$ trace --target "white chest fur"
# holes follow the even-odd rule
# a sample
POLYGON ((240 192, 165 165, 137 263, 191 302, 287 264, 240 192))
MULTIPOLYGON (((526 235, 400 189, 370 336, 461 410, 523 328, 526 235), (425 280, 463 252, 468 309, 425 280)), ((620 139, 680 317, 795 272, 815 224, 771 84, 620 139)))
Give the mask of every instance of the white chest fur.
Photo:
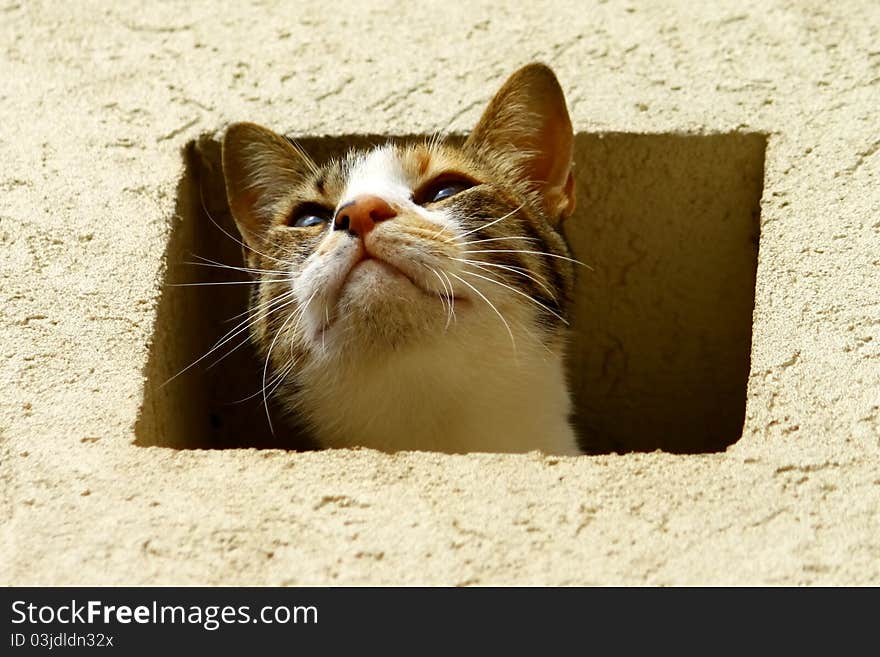
POLYGON ((448 452, 523 452, 535 450, 556 454, 579 454, 576 441, 567 419, 570 406, 561 357, 532 340, 518 339, 515 353, 510 342, 488 343, 481 337, 497 339, 498 332, 487 326, 484 330, 456 331, 454 327, 437 339, 373 359, 367 356, 340 359, 336 370, 326 367, 303 373, 307 389, 304 407, 323 444, 334 447, 364 446, 389 451, 413 449, 448 452))

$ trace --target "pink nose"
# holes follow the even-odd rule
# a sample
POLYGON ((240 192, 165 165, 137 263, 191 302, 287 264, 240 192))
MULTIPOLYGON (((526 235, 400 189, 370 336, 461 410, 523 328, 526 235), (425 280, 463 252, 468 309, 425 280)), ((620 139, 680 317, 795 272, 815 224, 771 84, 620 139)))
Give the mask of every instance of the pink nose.
POLYGON ((334 230, 347 230, 349 234, 363 238, 372 230, 376 223, 395 217, 397 213, 387 202, 377 196, 365 195, 356 198, 352 201, 340 207, 334 220, 334 230))

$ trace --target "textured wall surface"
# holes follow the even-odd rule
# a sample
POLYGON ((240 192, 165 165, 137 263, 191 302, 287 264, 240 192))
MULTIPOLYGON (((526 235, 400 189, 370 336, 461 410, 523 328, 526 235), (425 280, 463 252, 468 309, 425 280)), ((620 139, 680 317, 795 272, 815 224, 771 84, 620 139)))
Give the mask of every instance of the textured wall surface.
POLYGON ((667 583, 880 584, 880 132, 880 7, 874 2, 478 2, 428 3, 357 2, 331 12, 320 2, 239 4, 220 11, 218 3, 5 2, 0 14, 0 552, 4 584, 369 583, 667 583), (582 404, 655 433, 652 444, 674 449, 697 423, 705 454, 638 453, 567 458, 497 455, 385 454, 364 450, 299 453, 265 449, 200 450, 142 446, 188 416, 189 400, 178 398, 178 412, 142 413, 155 334, 186 329, 187 303, 162 308, 173 243, 195 230, 183 151, 193 139, 214 137, 231 120, 252 120, 298 136, 419 134, 436 130, 467 131, 507 74, 533 59, 553 65, 565 90, 579 143, 581 212, 577 240, 599 265, 591 297, 602 312, 581 319, 595 335, 613 319, 616 328, 584 348, 577 372, 609 388, 578 387, 582 404), (718 342, 687 343, 675 358, 651 362, 651 340, 676 341, 674 307, 718 342), (760 217, 731 209, 730 223, 699 223, 706 248, 674 236, 688 227, 684 197, 704 220, 710 207, 750 208, 760 196, 760 217), (742 436, 712 435, 712 405, 727 393, 738 404, 742 436), (699 409, 676 428, 658 429, 648 409, 699 409), (676 280, 707 274, 707 297, 675 299, 676 280), (681 366, 682 378, 662 378, 663 365, 716 359, 718 368, 681 366), (667 232, 637 207, 639 197, 666 211, 667 232), (656 335, 628 321, 659 316, 670 333, 656 335), (656 305, 644 287, 657 271, 666 285, 656 305), (750 311, 748 276, 755 275, 752 323, 742 318, 750 311), (619 252, 645 258, 629 263, 605 256, 619 252), (629 336, 626 348, 613 348, 618 335, 629 336), (751 355, 741 347, 751 328, 751 355), (619 297, 608 288, 627 283, 619 297))

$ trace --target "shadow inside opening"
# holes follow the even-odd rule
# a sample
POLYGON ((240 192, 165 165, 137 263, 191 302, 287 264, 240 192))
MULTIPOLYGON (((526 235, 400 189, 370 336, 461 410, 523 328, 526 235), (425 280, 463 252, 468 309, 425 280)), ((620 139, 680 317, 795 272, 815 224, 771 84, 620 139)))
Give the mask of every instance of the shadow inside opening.
MULTIPOLYGON (((590 453, 663 450, 678 453, 719 452, 741 437, 748 377, 766 138, 762 134, 659 135, 578 133, 574 144, 579 207, 564 227, 575 256, 593 268, 578 273, 568 361, 575 422, 584 449, 590 453)), ((135 428, 136 444, 185 448, 268 447, 302 449, 311 447, 304 433, 293 428, 270 433, 262 396, 262 368, 244 332, 173 379, 244 318, 229 320, 246 310, 250 285, 175 286, 180 283, 229 283, 246 279, 246 274, 216 267, 187 265, 198 257, 239 268, 242 264, 241 244, 226 201, 218 141, 206 136, 184 148, 186 170, 178 185, 176 216, 164 257, 164 282, 145 371, 144 396, 135 428)), ((319 161, 351 148, 384 142, 386 137, 364 135, 298 139, 303 148, 319 161)), ((273 424, 280 425, 270 399, 273 424)))

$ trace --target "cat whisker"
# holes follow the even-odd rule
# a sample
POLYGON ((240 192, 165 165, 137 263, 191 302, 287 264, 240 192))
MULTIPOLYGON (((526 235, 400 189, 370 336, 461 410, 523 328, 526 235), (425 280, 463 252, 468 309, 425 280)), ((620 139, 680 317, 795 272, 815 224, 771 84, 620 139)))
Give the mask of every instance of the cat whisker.
MULTIPOLYGON (((262 316, 267 316, 272 313, 277 312, 288 306, 292 305, 296 301, 293 297, 293 293, 291 292, 278 297, 253 309, 252 315, 253 321, 245 328, 250 329, 262 316)), ((206 369, 211 369, 240 348, 251 339, 249 331, 245 333, 245 338, 234 347, 226 353, 209 365, 206 369)))
MULTIPOLYGON (((200 362, 243 332, 248 331, 250 328, 259 318, 258 314, 253 316, 249 316, 226 333, 203 355, 182 369, 163 383, 162 387, 167 385, 200 362)), ((273 304, 285 301, 286 295, 282 295, 273 300, 273 304)), ((274 312, 279 309, 276 308, 271 311, 274 312)))
POLYGON ((263 310, 268 308, 283 299, 288 299, 295 294, 293 290, 288 290, 285 293, 261 302, 254 306, 246 308, 244 311, 224 320, 224 322, 229 322, 248 315, 257 315, 263 310))
POLYGON ((448 139, 451 122, 447 122, 444 126, 434 129, 425 141, 425 146, 431 150, 437 149, 440 146, 448 139))
POLYGON ((252 339, 248 331, 261 318, 261 314, 267 316, 272 313, 277 312, 295 303, 295 299, 289 298, 283 303, 279 303, 270 304, 265 310, 269 312, 262 312, 258 310, 254 312, 252 321, 240 331, 237 334, 245 333, 245 337, 235 346, 206 367, 206 370, 212 368, 236 351, 252 339), (271 307, 273 305, 276 307, 271 307))
POLYGON ((443 293, 437 295, 443 305, 447 310, 448 315, 448 305, 446 301, 446 295, 447 291, 446 286, 436 271, 428 265, 424 263, 419 263, 434 274, 436 278, 440 281, 443 288, 443 293))
MULTIPOLYGON (((270 397, 281 384, 286 376, 292 371, 294 364, 290 363, 283 371, 273 376, 270 380, 270 385, 273 388, 268 392, 270 397)), ((235 400, 230 403, 237 404, 244 403, 261 395, 263 391, 261 389, 243 398, 235 400)))
MULTIPOLYGON (((431 241, 435 240, 441 236, 446 230, 446 226, 441 226, 435 233, 428 237, 428 240, 431 241)), ((453 234, 447 239, 441 240, 445 243, 449 243, 456 238, 453 234)))
POLYGON ((251 336, 246 334, 244 339, 238 342, 238 344, 229 351, 221 356, 206 367, 205 370, 210 370, 230 355, 236 351, 249 341, 251 336))
POLYGON ((422 263, 424 267, 430 270, 437 278, 443 288, 444 292, 440 297, 447 309, 447 321, 444 330, 447 330, 451 322, 455 319, 454 308, 454 290, 447 287, 447 282, 445 282, 436 269, 426 264, 422 263))
POLYGON ((462 273, 477 277, 505 288, 527 299, 542 308, 567 325, 570 324, 566 319, 550 308, 527 294, 511 286, 501 282, 496 279, 492 278, 467 270, 463 270, 462 273))
POLYGON ((450 272, 450 275, 454 277, 473 291, 487 303, 503 323, 510 337, 514 354, 516 356, 516 342, 510 325, 494 304, 481 292, 478 289, 456 274, 450 272))
POLYGON ((460 242, 456 243, 460 246, 466 246, 480 243, 509 240, 516 240, 532 242, 541 242, 538 239, 521 236, 506 236, 504 237, 499 237, 475 240, 471 241, 460 242))
POLYGON ((579 260, 565 256, 545 252, 541 251, 525 250, 489 249, 491 250, 465 250, 464 253, 518 253, 539 255, 561 259, 584 267, 593 272, 594 268, 579 260))
POLYGON ((275 378, 275 380, 270 382, 270 388, 267 392, 267 397, 272 397, 287 377, 296 366, 296 361, 291 360, 288 364, 275 378))
MULTIPOLYGON (((296 296, 296 292, 292 289, 290 289, 281 294, 262 301, 255 305, 248 308, 248 310, 238 315, 250 314, 256 317, 268 310, 277 304, 295 300, 296 296)), ((267 312, 265 316, 269 316, 267 312)))
POLYGON ((313 175, 320 175, 320 169, 311 157, 305 151, 298 140, 292 137, 285 135, 285 139, 293 145, 299 152, 306 166, 313 175))
POLYGON ((282 304, 281 308, 289 302, 295 301, 295 291, 291 289, 279 295, 263 301, 256 305, 249 308, 244 313, 239 313, 236 317, 244 315, 250 315, 258 319, 262 313, 265 317, 279 309, 278 304, 282 304), (275 306, 274 310, 269 310, 275 306))
POLYGON ((441 142, 443 141, 442 132, 439 128, 438 130, 433 131, 424 144, 429 151, 434 151, 441 142))
MULTIPOLYGON (((295 367, 299 360, 291 356, 290 360, 281 371, 271 377, 269 384, 271 388, 268 393, 269 396, 273 395, 276 390, 295 367)), ((232 401, 231 404, 239 404, 244 403, 261 395, 263 391, 262 388, 245 397, 232 401)))
POLYGON ((455 303, 454 292, 448 279, 444 282, 444 278, 437 276, 444 285, 444 290, 446 294, 446 302, 448 305, 448 312, 447 321, 444 330, 448 330, 450 324, 457 323, 457 317, 455 313, 454 304, 455 303))
POLYGON ((234 266, 212 260, 196 254, 191 254, 196 258, 202 260, 202 262, 198 262, 186 261, 184 264, 195 266, 200 266, 226 269, 256 274, 270 274, 289 275, 290 271, 280 270, 274 270, 234 266))
POLYGON ((232 329, 226 334, 205 353, 200 357, 182 369, 163 383, 162 387, 167 385, 196 365, 206 358, 215 351, 234 338, 250 328, 251 318, 248 318, 245 322, 241 323, 232 329))
POLYGON ((326 353, 325 337, 326 333, 326 328, 330 325, 329 310, 329 306, 325 304, 324 313, 325 317, 325 321, 321 328, 321 345, 322 353, 326 353))
MULTIPOLYGON (((304 315, 311 302, 317 293, 316 289, 306 302, 299 308, 288 316, 276 332, 274 337, 267 352, 266 359, 263 369, 262 381, 263 383, 262 391, 263 403, 270 432, 275 435, 268 405, 268 397, 275 391, 289 371, 287 371, 279 378, 278 383, 274 385, 272 391, 267 392, 267 384, 266 379, 267 373, 271 360, 271 354, 275 344, 289 322, 295 318, 294 333, 298 330, 300 320, 304 315)), ((295 366, 296 358, 291 358, 289 362, 291 367, 295 366)))
POLYGON ((453 284, 446 273, 447 272, 441 271, 442 276, 445 278, 449 286, 450 294, 449 298, 450 304, 450 311, 452 315, 454 322, 457 322, 457 318, 455 314, 455 297, 453 284))
POLYGON ((229 323, 247 315, 250 315, 252 312, 251 308, 247 308, 247 309, 222 321, 225 323, 229 323))
MULTIPOLYGON (((546 344, 544 340, 536 337, 533 332, 524 327, 520 327, 520 329, 526 332, 532 339, 535 343, 540 344, 542 348, 552 355, 553 355, 553 350, 546 344)), ((463 269, 462 273, 476 276, 480 278, 486 278, 474 273, 463 269)), ((494 279, 487 279, 491 282, 494 282, 500 285, 504 285, 501 282, 494 279)), ((538 302, 527 295, 523 295, 536 303, 538 302)), ((564 319, 562 321, 567 324, 564 319)))
POLYGON ((512 272, 525 277, 533 281, 541 287, 555 303, 558 300, 553 292, 545 283, 531 275, 527 271, 522 268, 510 265, 505 265, 494 263, 458 258, 451 258, 454 260, 473 265, 486 271, 485 267, 492 267, 512 272))
POLYGON ((266 381, 267 373, 271 359, 271 353, 279 337, 280 337, 288 323, 297 316, 296 312, 290 314, 277 331, 271 342, 267 353, 262 375, 262 381, 263 385, 262 394, 266 417, 270 431, 274 437, 275 435, 274 428, 271 419, 268 403, 268 398, 266 388, 266 381))
MULTIPOLYGON (((257 282, 253 280, 247 280, 245 281, 230 281, 208 282, 182 283, 171 283, 165 284, 169 287, 190 287, 207 286, 230 285, 252 285, 257 282)), ((264 279, 259 282, 266 283, 276 283, 290 282, 289 278, 285 279, 264 279)))
POLYGON ((508 218, 523 208, 525 204, 522 204, 510 212, 486 224, 481 225, 469 231, 456 235, 452 240, 446 240, 446 242, 456 242, 469 235, 479 231, 483 230, 508 218))
MULTIPOLYGON (((293 327, 292 332, 294 335, 298 335, 301 322, 305 315, 311 303, 317 295, 319 290, 315 289, 309 297, 297 311, 298 315, 297 319, 293 327)), ((290 340, 290 356, 291 360, 296 360, 296 357, 293 352, 296 345, 295 340, 290 340)))
MULTIPOLYGON (((317 294, 319 289, 315 289, 313 292, 303 305, 299 313, 299 316, 294 326, 293 332, 298 334, 300 323, 311 303, 317 294)), ((293 358, 292 354, 294 346, 294 342, 292 340, 290 349, 291 353, 291 357, 293 358)))

